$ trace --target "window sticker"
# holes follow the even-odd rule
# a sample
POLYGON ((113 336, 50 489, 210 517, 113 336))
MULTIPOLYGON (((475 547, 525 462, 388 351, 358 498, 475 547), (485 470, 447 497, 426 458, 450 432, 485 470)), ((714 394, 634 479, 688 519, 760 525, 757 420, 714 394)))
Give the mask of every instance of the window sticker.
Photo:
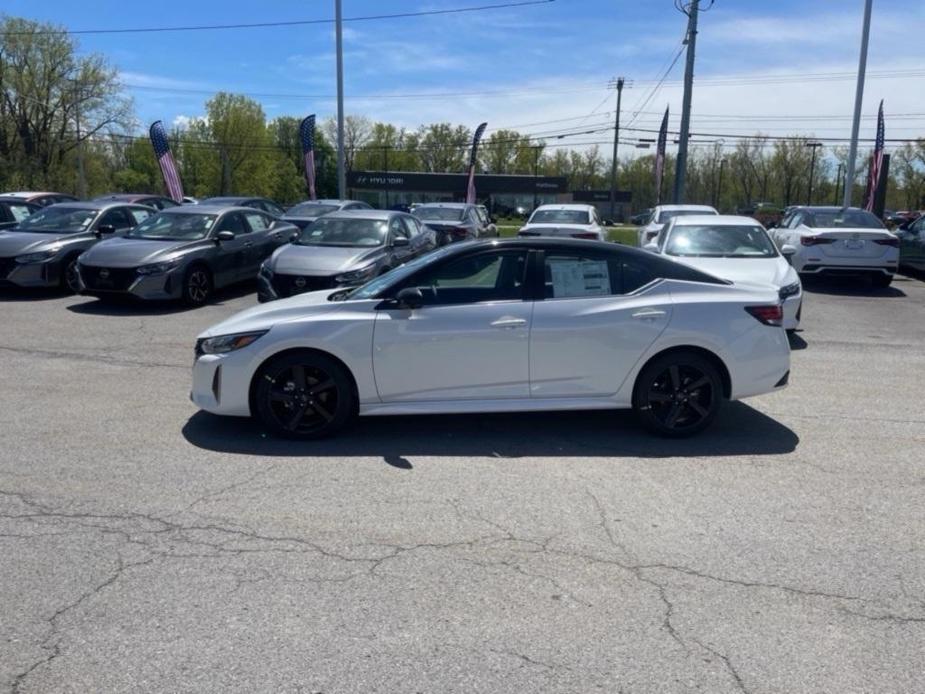
POLYGON ((554 298, 590 296, 603 296, 611 294, 611 286, 608 265, 607 261, 564 259, 549 259, 548 264, 550 271, 554 298))

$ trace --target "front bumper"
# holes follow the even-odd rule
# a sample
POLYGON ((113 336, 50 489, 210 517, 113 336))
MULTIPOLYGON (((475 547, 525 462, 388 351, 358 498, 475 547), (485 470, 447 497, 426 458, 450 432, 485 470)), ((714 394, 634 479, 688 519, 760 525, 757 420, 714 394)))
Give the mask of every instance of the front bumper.
POLYGON ((99 268, 87 266, 78 266, 78 277, 81 294, 99 297, 129 296, 144 300, 172 300, 182 298, 182 269, 178 268, 165 273, 153 275, 138 275, 133 268, 109 268, 111 280, 107 278, 102 281, 99 277, 99 268))
POLYGON ((58 261, 48 261, 40 263, 18 264, 14 258, 1 258, 0 263, 0 285, 15 286, 26 288, 43 288, 59 286, 61 281, 62 263, 58 261))
POLYGON ((783 326, 785 330, 794 330, 798 328, 800 324, 801 314, 801 308, 803 300, 802 290, 800 293, 789 297, 783 301, 783 326))
POLYGON ((215 414, 233 416, 250 416, 249 392, 251 375, 253 371, 253 351, 244 349, 224 354, 206 354, 196 358, 193 367, 190 399, 198 408, 215 414))

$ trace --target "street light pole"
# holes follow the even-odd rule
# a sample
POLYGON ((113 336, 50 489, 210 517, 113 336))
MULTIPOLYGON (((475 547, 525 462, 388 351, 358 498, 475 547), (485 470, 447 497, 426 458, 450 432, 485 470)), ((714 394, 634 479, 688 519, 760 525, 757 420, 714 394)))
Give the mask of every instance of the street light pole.
POLYGON ((338 193, 340 199, 346 199, 346 183, 344 137, 344 114, 343 71, 342 8, 342 0, 335 0, 336 50, 337 111, 337 163, 338 193))
POLYGON ((840 185, 842 180, 842 176, 843 164, 839 162, 837 171, 835 192, 833 204, 837 206, 839 197, 840 185))
POLYGON ((81 95, 79 89, 79 82, 75 80, 74 85, 76 142, 77 173, 78 177, 77 186, 77 195, 82 200, 87 198, 87 185, 84 162, 84 148, 81 136, 80 109, 81 95))
POLYGON ((538 192, 537 188, 538 168, 538 163, 540 150, 540 146, 534 146, 534 185, 533 208, 535 211, 538 206, 538 192))
POLYGON ((823 144, 819 142, 815 142, 811 143, 805 143, 804 146, 812 148, 811 166, 809 175, 808 198, 807 204, 811 206, 812 204, 812 199, 814 175, 816 156, 816 152, 818 148, 823 146, 823 144))
MULTIPOLYGON (((614 135, 611 174, 610 207, 610 219, 613 221, 615 217, 615 211, 617 183, 618 149, 620 126, 621 104, 622 92, 625 81, 623 77, 616 79, 615 86, 617 92, 617 96, 615 120, 615 130, 614 135)), ((615 85, 612 81, 611 86, 615 85)))
POLYGON ((872 8, 872 0, 865 0, 865 8, 855 101, 851 140, 846 168, 846 175, 844 187, 843 208, 851 207, 855 172, 861 112, 863 100, 872 8))

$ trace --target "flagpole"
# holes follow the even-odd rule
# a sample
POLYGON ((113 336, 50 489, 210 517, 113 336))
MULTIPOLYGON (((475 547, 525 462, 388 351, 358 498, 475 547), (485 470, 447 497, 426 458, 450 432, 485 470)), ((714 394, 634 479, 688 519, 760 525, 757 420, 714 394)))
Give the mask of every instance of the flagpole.
POLYGON ((869 39, 872 7, 872 0, 865 0, 865 8, 856 92, 852 132, 844 189, 843 207, 850 207, 852 203, 853 186, 855 177, 856 161, 861 113, 864 89, 869 39))
POLYGON ((342 22, 342 0, 335 0, 336 46, 337 99, 337 165, 338 193, 339 199, 346 199, 346 185, 344 139, 344 118, 343 69, 342 22))

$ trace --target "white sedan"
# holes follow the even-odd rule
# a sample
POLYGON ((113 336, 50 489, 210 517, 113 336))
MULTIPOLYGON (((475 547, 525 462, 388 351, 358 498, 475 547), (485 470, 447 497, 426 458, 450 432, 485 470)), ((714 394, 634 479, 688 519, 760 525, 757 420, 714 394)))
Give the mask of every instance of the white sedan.
POLYGON ((880 220, 869 212, 856 208, 820 207, 799 207, 791 211, 771 233, 778 247, 791 246, 795 251, 791 261, 799 275, 867 275, 875 286, 888 288, 898 267, 900 239, 886 229, 880 220))
POLYGON ((568 237, 602 241, 606 241, 606 234, 596 209, 593 205, 575 204, 564 204, 558 205, 552 204, 539 206, 532 214, 526 224, 518 231, 518 236, 533 236, 568 237))
POLYGON ((674 217, 654 242, 646 245, 646 249, 675 259, 705 272, 739 283, 769 284, 775 288, 783 304, 785 330, 796 330, 799 326, 803 297, 799 275, 787 259, 797 250, 789 245, 778 251, 765 229, 752 217, 716 215, 674 217))
POLYGON ((533 238, 453 244, 414 260, 358 288, 312 292, 248 309, 205 331, 197 340, 191 398, 200 408, 220 415, 255 416, 272 434, 316 439, 341 429, 353 416, 633 408, 652 431, 673 438, 697 433, 710 424, 723 401, 767 393, 787 385, 791 357, 778 294, 770 287, 741 287, 654 254, 610 243, 533 238))
POLYGON ((670 220, 676 217, 691 215, 718 215, 717 210, 711 206, 701 205, 673 204, 675 205, 660 205, 654 208, 646 224, 638 230, 638 244, 640 248, 655 240, 659 233, 670 220))

